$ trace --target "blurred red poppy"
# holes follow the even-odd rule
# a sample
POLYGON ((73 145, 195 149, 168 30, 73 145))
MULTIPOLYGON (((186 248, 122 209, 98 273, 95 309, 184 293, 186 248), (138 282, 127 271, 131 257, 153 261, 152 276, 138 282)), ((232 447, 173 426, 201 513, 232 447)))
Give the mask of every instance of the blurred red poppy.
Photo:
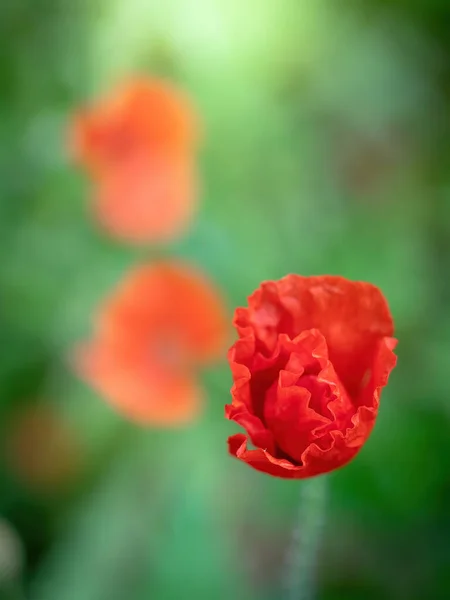
POLYGON ((134 269, 105 303, 98 313, 93 339, 76 352, 75 366, 80 375, 121 412, 134 421, 156 425, 176 425, 192 420, 197 414, 201 405, 202 394, 195 369, 219 357, 226 343, 227 331, 226 311, 220 294, 206 278, 196 270, 184 264, 175 262, 160 262, 134 269))
POLYGON ((84 457, 80 441, 70 423, 53 408, 49 405, 40 403, 21 409, 14 417, 8 428, 8 433, 5 439, 5 454, 8 466, 23 483, 36 491, 45 492, 59 491, 71 484, 81 470, 84 457))
POLYGON ((230 453, 256 469, 282 478, 306 478, 331 471, 350 461, 365 443, 373 427, 377 415, 380 395, 396 362, 394 353, 393 322, 385 299, 379 289, 368 283, 350 281, 338 276, 303 277, 296 275, 289 275, 278 281, 265 282, 250 296, 248 308, 238 308, 233 321, 240 337, 228 353, 233 376, 232 403, 226 406, 226 417, 237 422, 246 429, 249 438, 256 449, 247 450, 247 437, 240 433, 228 439, 230 453))
POLYGON ((189 223, 195 209, 197 194, 195 159, 198 131, 195 115, 188 101, 179 91, 161 80, 140 78, 124 83, 90 108, 78 112, 74 118, 70 142, 72 157, 87 170, 95 185, 94 210, 102 226, 112 235, 129 242, 140 243, 165 240, 177 236, 189 223))

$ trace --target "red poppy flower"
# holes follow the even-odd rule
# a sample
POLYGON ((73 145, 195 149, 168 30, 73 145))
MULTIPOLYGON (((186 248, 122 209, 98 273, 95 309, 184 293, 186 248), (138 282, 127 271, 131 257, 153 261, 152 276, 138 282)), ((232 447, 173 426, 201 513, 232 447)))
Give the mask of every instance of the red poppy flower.
POLYGON ((397 341, 392 338, 393 322, 386 302, 380 290, 371 284, 351 281, 335 276, 304 277, 296 275, 289 275, 278 281, 266 282, 249 298, 249 308, 238 308, 233 321, 240 337, 228 353, 233 376, 232 403, 226 407, 226 417, 237 422, 246 429, 249 439, 256 449, 247 449, 247 437, 240 433, 228 439, 229 453, 256 469, 282 478, 304 478, 328 472, 343 465, 353 458, 368 438, 377 417, 380 394, 396 361, 393 351, 397 341))
POLYGON ((201 405, 201 390, 197 380, 195 370, 220 355, 226 340, 227 330, 225 309, 220 294, 205 277, 192 268, 177 262, 162 262, 133 269, 105 303, 98 314, 93 339, 77 352, 75 365, 80 375, 113 405, 132 420, 157 425, 179 424, 194 419, 201 405))
POLYGON ((80 441, 70 423, 54 410, 50 405, 42 404, 36 404, 27 407, 15 414, 12 421, 9 425, 7 434, 5 438, 5 457, 9 467, 24 484, 37 491, 50 492, 62 490, 70 485, 79 473, 83 464, 83 454, 80 441))
POLYGON ((197 141, 197 126, 193 111, 188 102, 180 93, 162 81, 142 78, 125 83, 91 108, 79 112, 75 117, 71 134, 71 151, 76 161, 83 165, 95 182, 96 187, 94 207, 96 215, 104 228, 114 236, 132 242, 160 241, 177 235, 188 224, 194 211, 197 192, 195 168, 195 149, 197 141))

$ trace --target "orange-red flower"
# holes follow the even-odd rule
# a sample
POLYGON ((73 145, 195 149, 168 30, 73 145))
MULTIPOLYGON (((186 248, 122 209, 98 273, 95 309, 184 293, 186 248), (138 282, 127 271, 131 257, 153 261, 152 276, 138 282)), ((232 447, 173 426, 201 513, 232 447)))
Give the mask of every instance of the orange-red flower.
POLYGON ((36 491, 48 492, 61 491, 70 485, 79 473, 84 459, 81 444, 70 422, 65 419, 48 404, 36 404, 22 409, 14 415, 5 437, 5 457, 8 466, 23 483, 36 491))
POLYGON ((134 268, 99 310, 93 339, 76 352, 76 367, 81 376, 121 412, 135 421, 157 425, 180 424, 195 418, 201 405, 201 390, 196 375, 196 368, 219 356, 226 342, 227 330, 225 309, 220 294, 204 276, 190 266, 176 262, 161 262, 134 268))
POLYGON ((95 184, 94 210, 102 226, 112 235, 126 241, 138 243, 165 240, 179 234, 188 224, 195 209, 197 190, 195 167, 195 153, 198 135, 196 119, 187 99, 178 91, 165 82, 155 79, 138 78, 123 84, 92 106, 76 113, 71 133, 71 152, 75 160, 85 167, 95 184))
POLYGON ((282 478, 306 478, 331 471, 350 461, 365 443, 374 425, 378 410, 380 394, 396 361, 394 353, 393 322, 385 299, 378 288, 368 283, 350 281, 338 276, 307 277, 289 275, 278 281, 265 282, 250 296, 248 308, 238 308, 233 321, 240 337, 228 353, 233 376, 232 403, 226 406, 226 417, 243 426, 256 449, 247 449, 247 437, 240 433, 228 439, 229 453, 256 469, 282 478))

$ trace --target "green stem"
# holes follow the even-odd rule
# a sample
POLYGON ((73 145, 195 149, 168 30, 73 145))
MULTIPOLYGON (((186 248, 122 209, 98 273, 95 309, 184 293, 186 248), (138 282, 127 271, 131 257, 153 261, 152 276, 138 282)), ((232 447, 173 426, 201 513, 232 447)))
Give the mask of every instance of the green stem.
POLYGON ((291 546, 288 552, 285 584, 286 600, 313 600, 316 592, 316 577, 317 559, 325 521, 327 497, 328 477, 324 476, 319 476, 314 478, 300 482, 300 501, 297 520, 293 533, 291 546))

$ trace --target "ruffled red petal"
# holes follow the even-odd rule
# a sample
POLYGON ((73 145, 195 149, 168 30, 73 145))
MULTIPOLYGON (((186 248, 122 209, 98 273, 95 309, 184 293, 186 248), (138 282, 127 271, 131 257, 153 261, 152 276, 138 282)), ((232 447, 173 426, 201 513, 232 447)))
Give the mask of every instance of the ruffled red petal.
POLYGON ((225 417, 234 421, 244 428, 247 432, 252 442, 255 446, 264 448, 273 454, 275 454, 276 448, 273 433, 267 429, 263 423, 259 418, 252 414, 244 407, 237 407, 229 404, 225 409, 225 417))
POLYGON ((353 411, 352 403, 329 361, 325 338, 316 330, 302 332, 295 340, 299 351, 291 354, 284 370, 280 371, 278 378, 266 394, 264 405, 264 419, 268 429, 272 432, 280 450, 291 458, 297 464, 301 464, 303 453, 311 443, 315 443, 320 447, 329 446, 329 435, 331 431, 344 429, 349 424, 353 411), (310 369, 314 358, 317 362, 314 369, 310 369))
POLYGON ((388 307, 380 291, 370 284, 350 282, 339 277, 311 277, 289 276, 278 282, 266 282, 250 299, 248 309, 237 309, 234 319, 240 338, 229 351, 229 359, 234 381, 232 392, 232 404, 226 407, 226 416, 240 424, 247 432, 255 450, 247 449, 247 438, 242 433, 229 438, 229 449, 231 454, 256 469, 282 478, 305 478, 334 470, 349 462, 363 446, 371 432, 377 417, 380 393, 397 361, 393 351, 397 342, 391 336, 393 326, 388 307))
MULTIPOLYGON (((303 455, 303 461, 301 465, 297 465, 285 458, 276 458, 265 449, 259 448, 252 450, 247 449, 248 440, 244 434, 236 434, 228 438, 228 446, 230 455, 246 463, 253 468, 259 471, 264 472, 273 476, 286 479, 303 479, 326 473, 346 464, 340 461, 342 457, 338 450, 331 447, 328 449, 322 449, 314 444, 310 445, 303 455)), ((347 462, 356 455, 357 450, 352 450, 347 453, 347 462)), ((336 443, 333 438, 332 444, 336 443)))
POLYGON ((303 466, 297 466, 292 464, 289 460, 283 459, 277 459, 264 449, 247 450, 247 437, 242 434, 237 434, 228 438, 229 451, 231 455, 248 464, 257 470, 267 473, 274 476, 285 478, 296 479, 304 477, 308 477, 303 466))
POLYGON ((393 321, 386 301, 378 288, 368 283, 351 281, 338 276, 303 277, 298 275, 289 275, 278 281, 264 283, 249 297, 249 307, 237 309, 234 322, 241 337, 247 336, 250 329, 254 331, 255 340, 270 354, 276 344, 279 333, 287 333, 292 339, 302 331, 315 328, 319 329, 327 341, 331 361, 340 379, 352 398, 359 393, 364 375, 372 363, 375 347, 380 338, 392 336, 393 330, 393 321))

